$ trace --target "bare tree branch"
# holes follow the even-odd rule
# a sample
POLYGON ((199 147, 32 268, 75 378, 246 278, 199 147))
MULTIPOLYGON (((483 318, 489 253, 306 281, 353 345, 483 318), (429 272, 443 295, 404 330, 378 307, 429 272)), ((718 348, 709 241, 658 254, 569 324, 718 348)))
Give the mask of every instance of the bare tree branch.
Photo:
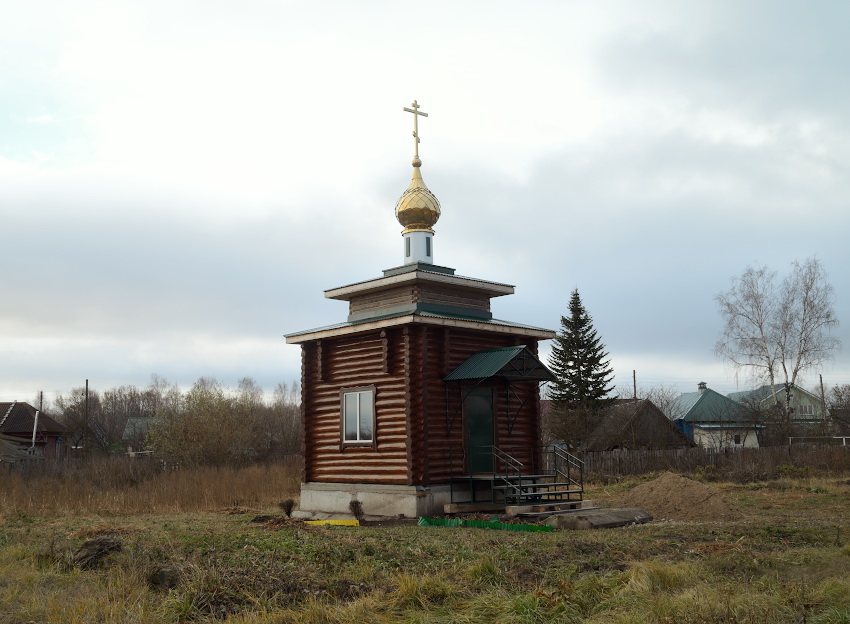
POLYGON ((734 278, 731 289, 714 297, 725 324, 715 348, 717 355, 729 361, 736 371, 748 371, 751 378, 768 383, 772 388, 779 382, 785 385, 785 415, 791 414, 791 391, 799 382, 802 373, 820 365, 832 357, 833 351, 840 347, 840 340, 830 332, 838 325, 833 306, 834 290, 821 263, 814 257, 801 262, 795 261, 790 272, 777 287, 776 272, 764 267, 746 269, 740 277, 734 278))

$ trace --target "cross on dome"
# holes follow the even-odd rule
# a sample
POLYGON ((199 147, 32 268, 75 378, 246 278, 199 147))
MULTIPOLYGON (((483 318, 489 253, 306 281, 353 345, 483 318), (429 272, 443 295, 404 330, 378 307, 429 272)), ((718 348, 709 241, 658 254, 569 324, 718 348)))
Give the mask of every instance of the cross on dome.
POLYGON ((414 168, 410 185, 397 202, 395 211, 396 217, 403 228, 405 264, 427 263, 433 265, 433 226, 440 217, 440 204, 437 198, 425 185, 420 171, 421 163, 418 152, 418 145, 420 141, 418 134, 418 116, 428 117, 427 113, 420 111, 418 102, 414 100, 411 108, 403 107, 403 110, 414 114, 414 127, 413 131, 415 154, 412 164, 414 168))
POLYGON ((413 108, 404 107, 403 110, 414 114, 414 128, 413 133, 415 149, 415 154, 413 162, 413 166, 417 167, 421 165, 421 161, 418 152, 418 145, 420 141, 418 134, 418 116, 428 117, 427 113, 418 111, 420 107, 415 99, 411 105, 413 108))

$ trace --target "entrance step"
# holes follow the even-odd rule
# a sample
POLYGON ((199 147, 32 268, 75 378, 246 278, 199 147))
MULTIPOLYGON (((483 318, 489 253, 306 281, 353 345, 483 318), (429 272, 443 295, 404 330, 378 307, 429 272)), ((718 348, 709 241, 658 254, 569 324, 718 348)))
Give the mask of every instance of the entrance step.
POLYGON ((492 489, 523 490, 540 490, 553 489, 551 490, 565 489, 576 493, 584 491, 580 489, 575 489, 577 484, 565 482, 543 482, 521 483, 502 483, 501 481, 499 485, 494 485, 492 489))
POLYGON ((509 517, 520 516, 524 517, 528 515, 532 516, 543 517, 557 513, 568 513, 581 510, 593 509, 597 509, 590 500, 581 500, 577 501, 560 501, 548 503, 543 503, 507 506, 504 511, 509 517))
POLYGON ((480 512, 484 513, 493 512, 498 512, 503 513, 505 509, 505 504, 487 503, 448 503, 444 505, 444 514, 467 513, 473 513, 480 512))

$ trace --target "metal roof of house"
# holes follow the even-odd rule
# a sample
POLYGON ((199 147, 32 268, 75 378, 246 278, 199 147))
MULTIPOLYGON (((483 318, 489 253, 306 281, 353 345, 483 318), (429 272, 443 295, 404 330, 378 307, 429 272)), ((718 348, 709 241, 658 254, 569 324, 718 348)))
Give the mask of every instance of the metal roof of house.
MULTIPOLYGON (((23 433, 32 434, 36 408, 24 402, 0 403, 0 433, 8 434, 23 433)), ((66 430, 63 426, 41 411, 39 414, 37 430, 43 433, 63 434, 66 430)))
MULTIPOLYGON (((763 385, 753 390, 742 391, 730 393, 726 396, 738 402, 762 402, 781 393, 781 399, 784 403, 784 393, 785 385, 782 383, 777 383, 772 386, 768 385, 763 385)), ((798 392, 808 396, 816 401, 820 402, 820 398, 812 393, 797 385, 792 387, 792 393, 798 392)))
POLYGON ((122 440, 127 440, 137 436, 143 436, 147 434, 154 420, 154 416, 130 416, 127 419, 122 436, 122 440))
POLYGON ((736 401, 757 401, 759 402, 770 397, 784 388, 784 384, 775 384, 772 391, 770 385, 764 385, 753 390, 749 390, 730 393, 726 396, 736 401))
POLYGON ((480 380, 491 378, 498 378, 509 381, 547 381, 554 380, 554 376, 542 362, 524 346, 517 346, 485 350, 475 353, 443 379, 447 381, 480 380))
POLYGON ((693 423, 728 423, 737 422, 750 423, 752 419, 746 409, 739 403, 713 390, 707 388, 701 392, 684 393, 672 401, 666 409, 667 416, 672 419, 681 419, 693 423))

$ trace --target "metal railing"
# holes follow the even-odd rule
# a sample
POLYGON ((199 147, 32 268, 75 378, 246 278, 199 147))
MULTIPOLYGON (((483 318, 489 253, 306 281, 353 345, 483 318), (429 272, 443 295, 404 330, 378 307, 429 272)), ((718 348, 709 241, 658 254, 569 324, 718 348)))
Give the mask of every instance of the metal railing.
POLYGON ((507 450, 494 446, 484 446, 471 449, 464 447, 449 447, 450 481, 450 502, 455 503, 516 503, 526 499, 562 497, 565 493, 569 501, 577 493, 580 501, 583 493, 584 461, 558 447, 531 447, 530 462, 520 461, 514 454, 528 455, 529 449, 512 448, 507 450), (486 455, 493 460, 489 465, 493 472, 469 472, 469 459, 477 455, 486 455), (458 490, 462 486, 468 493, 464 500, 457 500, 458 490))
POLYGON ((556 447, 551 447, 554 473, 565 482, 577 486, 583 490, 584 472, 584 461, 569 453, 556 447))

